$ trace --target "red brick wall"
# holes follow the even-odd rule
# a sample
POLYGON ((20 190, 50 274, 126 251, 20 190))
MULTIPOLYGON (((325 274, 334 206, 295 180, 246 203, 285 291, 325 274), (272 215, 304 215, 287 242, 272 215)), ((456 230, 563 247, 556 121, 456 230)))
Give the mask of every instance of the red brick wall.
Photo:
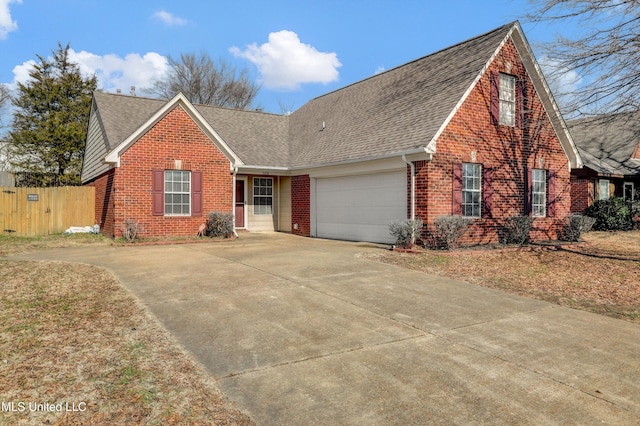
POLYGON ((114 236, 121 236, 121 227, 125 220, 129 219, 139 222, 142 227, 141 237, 195 236, 201 223, 205 223, 207 213, 214 211, 232 212, 233 181, 228 160, 182 108, 178 106, 171 111, 127 150, 121 157, 114 184, 114 236), (153 216, 152 211, 152 170, 157 169, 175 169, 174 160, 182 160, 181 170, 202 171, 202 217, 171 216, 153 216))
POLYGON ((571 204, 568 161, 521 61, 514 45, 509 40, 438 139, 433 160, 418 168, 416 192, 417 201, 416 214, 431 226, 438 216, 452 215, 452 163, 475 162, 493 170, 492 218, 477 219, 463 238, 463 244, 480 244, 498 241, 498 228, 507 218, 525 214, 525 186, 526 170, 534 168, 547 169, 556 173, 556 218, 535 218, 532 239, 556 239, 557 224, 569 213, 571 204), (526 79, 527 119, 528 124, 523 128, 492 124, 490 114, 490 72, 501 72, 513 75, 519 80, 526 79))
POLYGON ((571 175, 571 212, 579 213, 586 209, 592 202, 593 194, 591 180, 588 178, 582 178, 571 175))
POLYGON ((296 235, 309 236, 311 235, 310 228, 310 179, 309 175, 301 175, 299 176, 293 176, 291 182, 291 197, 292 233, 296 235), (298 229, 295 229, 295 224, 298 224, 298 229))
POLYGON ((96 222, 100 225, 101 233, 110 237, 114 237, 114 211, 113 188, 113 182, 117 169, 112 169, 99 176, 86 185, 95 187, 95 208, 96 222))

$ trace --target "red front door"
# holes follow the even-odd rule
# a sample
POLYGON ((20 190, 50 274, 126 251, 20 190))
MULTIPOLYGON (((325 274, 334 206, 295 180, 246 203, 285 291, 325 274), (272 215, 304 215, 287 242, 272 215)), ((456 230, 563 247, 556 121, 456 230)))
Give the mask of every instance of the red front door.
POLYGON ((241 228, 245 227, 244 219, 245 197, 245 182, 242 180, 237 180, 235 188, 235 224, 236 228, 241 228))

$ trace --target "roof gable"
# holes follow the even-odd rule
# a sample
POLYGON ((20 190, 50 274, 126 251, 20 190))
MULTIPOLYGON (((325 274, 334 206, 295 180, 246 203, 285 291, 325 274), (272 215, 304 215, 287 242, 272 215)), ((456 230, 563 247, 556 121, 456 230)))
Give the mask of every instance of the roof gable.
POLYGON ((116 147, 167 102, 162 100, 141 98, 97 92, 93 94, 82 172, 82 182, 86 182, 109 170, 111 166, 104 162, 104 157, 116 147))
POLYGON ((514 22, 474 38, 314 99, 292 114, 290 125, 290 164, 294 167, 338 163, 399 154, 422 149, 429 153, 436 153, 436 140, 484 74, 507 40, 511 37, 541 99, 571 166, 580 167, 581 160, 556 104, 518 22, 514 22))
POLYGON ((546 80, 519 23, 515 21, 509 35, 514 43, 527 72, 541 101, 558 138, 569 163, 569 168, 579 168, 583 166, 583 162, 578 150, 546 80))
POLYGON ((182 107, 200 128, 212 141, 225 156, 235 165, 239 165, 243 164, 239 157, 232 151, 226 143, 203 117, 200 113, 186 98, 181 92, 168 102, 167 102, 149 118, 143 124, 138 127, 109 153, 105 158, 105 162, 109 163, 113 163, 119 166, 120 157, 128 148, 172 110, 177 107, 182 107))
POLYGON ((124 95, 117 95, 101 92, 94 92, 93 99, 95 110, 100 119, 106 138, 109 143, 109 151, 114 149, 137 129, 147 120, 160 109, 167 104, 166 100, 144 98, 124 95))
POLYGON ((633 153, 632 152, 631 160, 640 161, 640 143, 639 141, 636 145, 636 147, 633 153))
POLYGON ((427 147, 498 47, 510 30, 510 24, 469 40, 314 99, 292 114, 290 124, 291 144, 290 161, 293 166, 299 166, 357 160, 365 156, 373 157, 401 153, 427 147))

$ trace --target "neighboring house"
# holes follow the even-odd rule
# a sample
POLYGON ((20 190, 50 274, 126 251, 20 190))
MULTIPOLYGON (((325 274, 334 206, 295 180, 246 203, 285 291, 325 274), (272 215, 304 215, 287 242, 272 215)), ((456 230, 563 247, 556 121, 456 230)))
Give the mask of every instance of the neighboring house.
POLYGON ((572 170, 571 181, 572 204, 571 208, 572 212, 581 212, 596 200, 605 199, 616 196, 636 201, 640 196, 640 138, 640 113, 623 113, 569 121, 567 124, 584 163, 584 168, 572 170))
POLYGON ((234 212, 236 229, 283 231, 305 236, 392 243, 388 228, 390 221, 421 217, 429 228, 439 216, 458 215, 475 219, 464 239, 465 244, 495 242, 502 225, 509 217, 528 214, 535 217, 533 239, 556 238, 558 227, 570 211, 570 170, 583 164, 518 22, 512 23, 480 36, 311 100, 289 116, 190 104, 180 93, 170 102, 95 92, 92 106, 82 178, 84 184, 96 186, 96 213, 104 233, 119 237, 121 224, 128 219, 140 222, 145 236, 194 235, 209 211, 234 212))

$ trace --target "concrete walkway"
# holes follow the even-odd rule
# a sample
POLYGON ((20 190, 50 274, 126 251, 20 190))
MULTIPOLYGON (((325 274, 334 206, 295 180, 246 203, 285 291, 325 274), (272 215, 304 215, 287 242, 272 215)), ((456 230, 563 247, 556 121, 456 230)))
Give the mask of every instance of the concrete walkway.
POLYGON ((366 244, 307 239, 283 234, 248 234, 233 242, 155 246, 106 247, 75 247, 22 255, 15 258, 89 263, 109 269, 214 376, 222 390, 261 425, 548 424, 640 424, 640 326, 630 323, 375 262, 361 257, 359 253, 382 248, 366 244))

